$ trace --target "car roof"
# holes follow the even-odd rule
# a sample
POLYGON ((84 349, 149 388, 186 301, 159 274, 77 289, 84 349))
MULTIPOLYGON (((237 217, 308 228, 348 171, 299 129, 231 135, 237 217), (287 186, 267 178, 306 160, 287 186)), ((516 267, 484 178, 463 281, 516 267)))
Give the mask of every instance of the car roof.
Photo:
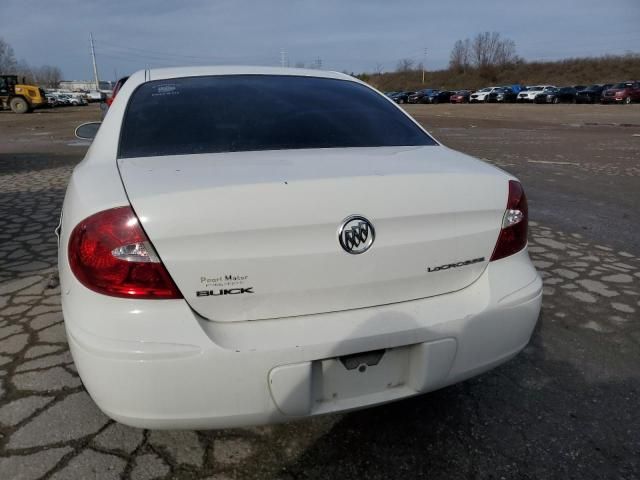
POLYGON ((178 78, 185 77, 226 75, 274 75, 301 76, 338 79, 358 81, 351 76, 338 72, 309 69, 253 66, 193 66, 189 67, 175 67, 144 70, 135 73, 130 77, 136 77, 141 74, 144 75, 146 81, 178 78))

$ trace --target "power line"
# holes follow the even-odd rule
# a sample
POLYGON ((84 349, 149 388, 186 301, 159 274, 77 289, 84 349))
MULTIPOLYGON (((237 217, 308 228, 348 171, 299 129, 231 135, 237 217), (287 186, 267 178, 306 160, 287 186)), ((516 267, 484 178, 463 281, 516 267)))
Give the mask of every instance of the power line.
POLYGON ((112 55, 117 55, 124 56, 128 58, 140 58, 146 60, 156 60, 174 62, 184 62, 186 61, 192 63, 196 62, 198 63, 211 62, 211 59, 201 59, 189 57, 184 57, 184 58, 177 56, 156 54, 146 53, 145 54, 136 52, 125 52, 111 49, 102 50, 100 52, 105 51, 112 55))
MULTIPOLYGON (((177 62, 158 60, 151 59, 151 62, 146 62, 144 58, 134 58, 117 54, 100 52, 101 57, 105 57, 130 63, 134 63, 139 65, 143 65, 140 67, 143 68, 146 63, 151 63, 156 65, 165 66, 176 66, 179 64, 177 62)), ((189 62, 189 65, 194 65, 193 63, 189 62)))
MULTIPOLYGON (((183 58, 182 56, 170 54, 166 55, 157 53, 141 53, 142 49, 138 49, 133 47, 116 47, 111 44, 106 47, 101 47, 101 44, 106 42, 97 41, 97 46, 100 50, 100 54, 104 57, 126 62, 137 65, 141 68, 145 68, 149 66, 168 67, 172 67, 184 65, 194 66, 199 65, 206 65, 214 63, 221 63, 218 61, 212 61, 213 57, 208 58, 188 55, 183 58), (125 51, 127 48, 132 51, 125 51)), ((254 59, 249 63, 263 65, 272 65, 276 63, 273 58, 265 58, 251 57, 254 59)), ((285 61, 285 65, 288 65, 288 55, 285 61)), ((216 57, 219 59, 224 57, 216 57)))
POLYGON ((139 48, 135 47, 118 45, 100 40, 99 43, 101 45, 105 45, 112 48, 134 52, 140 52, 138 53, 131 53, 131 55, 143 56, 147 57, 149 56, 168 57, 187 58, 203 60, 210 60, 223 58, 225 57, 205 56, 198 56, 183 54, 175 54, 168 52, 162 52, 144 49, 139 48))
MULTIPOLYGON (((176 59, 168 59, 152 58, 142 55, 135 55, 131 56, 127 53, 117 52, 109 52, 107 53, 100 51, 100 56, 103 57, 134 65, 141 69, 149 67, 167 67, 190 66, 200 66, 209 64, 212 62, 205 62, 188 59, 180 61, 176 59)), ((256 65, 273 65, 277 63, 271 59, 265 59, 263 60, 251 62, 256 65)))
POLYGON ((154 51, 135 47, 119 45, 110 42, 106 42, 102 40, 98 40, 97 43, 99 47, 105 45, 109 51, 109 49, 122 50, 126 52, 117 52, 147 58, 152 57, 164 59, 191 59, 199 61, 232 61, 241 58, 259 58, 251 55, 218 56, 210 55, 195 55, 176 53, 154 51))

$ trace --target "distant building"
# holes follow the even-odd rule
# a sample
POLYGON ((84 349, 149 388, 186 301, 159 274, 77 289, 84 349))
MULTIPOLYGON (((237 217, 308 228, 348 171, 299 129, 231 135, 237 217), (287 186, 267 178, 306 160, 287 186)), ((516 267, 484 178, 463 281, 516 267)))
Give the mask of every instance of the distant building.
MULTIPOLYGON (((90 91, 95 90, 95 81, 71 80, 61 81, 59 85, 59 90, 80 91, 90 91)), ((104 81, 100 81, 100 90, 111 91, 113 87, 113 82, 104 81)))

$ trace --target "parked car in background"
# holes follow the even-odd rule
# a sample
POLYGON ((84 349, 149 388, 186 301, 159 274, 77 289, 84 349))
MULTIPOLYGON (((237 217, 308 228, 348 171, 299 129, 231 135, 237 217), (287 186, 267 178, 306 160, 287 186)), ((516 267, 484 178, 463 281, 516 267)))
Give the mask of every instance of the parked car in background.
POLYGON ((427 95, 427 103, 436 104, 443 103, 447 103, 450 101, 450 97, 456 92, 444 90, 435 90, 427 95))
POLYGON ((87 105, 88 103, 83 93, 68 92, 54 91, 48 94, 53 97, 57 101, 59 105, 70 106, 80 106, 87 105))
POLYGON ((499 87, 494 89, 490 92, 485 101, 489 103, 514 103, 517 98, 517 94, 509 87, 499 87))
POLYGON ((408 103, 409 99, 409 96, 415 94, 415 92, 411 91, 407 92, 403 91, 399 92, 395 92, 390 98, 395 102, 399 104, 404 104, 408 103))
POLYGON ((580 91, 585 89, 588 87, 585 85, 575 85, 571 86, 573 88, 577 91, 575 92, 580 91))
POLYGON ((86 94, 88 102, 98 102, 102 101, 106 98, 105 94, 99 91, 90 91, 86 94))
POLYGON ((602 85, 598 84, 594 84, 583 89, 577 91, 576 99, 576 103, 599 103, 602 95, 603 91, 614 85, 610 84, 606 84, 602 85))
POLYGON ((83 106, 89 104, 83 94, 77 93, 64 93, 59 95, 59 97, 63 97, 65 100, 65 104, 72 106, 83 106))
POLYGON ((469 103, 470 97, 470 95, 473 93, 469 90, 458 90, 451 95, 450 99, 450 103, 469 103))
POLYGON ((422 89, 408 96, 408 103, 416 104, 419 103, 427 103, 428 99, 428 95, 436 89, 422 89))
POLYGON ((57 97, 58 101, 62 104, 60 105, 69 106, 71 105, 71 96, 68 94, 58 94, 57 97))
POLYGON ((542 104, 547 103, 547 95, 553 95, 559 91, 559 88, 553 87, 554 88, 547 89, 536 94, 533 100, 533 103, 542 104))
POLYGON ((534 102, 536 96, 540 94, 544 94, 557 87, 550 85, 540 85, 536 86, 530 86, 525 90, 520 92, 517 97, 517 102, 534 102))
POLYGON ((45 94, 45 96, 47 103, 47 107, 52 108, 53 108, 59 105, 58 101, 57 100, 54 95, 49 94, 45 94))
POLYGON ((71 95, 72 99, 71 100, 71 104, 75 106, 85 106, 89 103, 87 99, 85 94, 81 93, 75 93, 71 95))
POLYGON ((525 87, 519 84, 515 84, 511 85, 506 85, 501 87, 504 88, 508 88, 512 90, 516 95, 522 91, 525 87))
POLYGON ((534 100, 535 103, 551 103, 555 104, 562 103, 576 103, 577 92, 574 87, 564 87, 560 88, 554 88, 540 94, 538 94, 534 100))
POLYGON ((476 103, 483 102, 487 101, 487 99, 490 93, 502 87, 487 87, 474 92, 470 97, 470 103, 476 103))
POLYGON ((66 106, 71 105, 71 98, 69 94, 55 92, 51 94, 56 100, 59 106, 66 106))
POLYGON ((608 103, 619 103, 630 104, 636 101, 640 101, 640 81, 627 81, 625 82, 617 83, 610 88, 604 91, 601 98, 601 103, 605 104, 608 103))

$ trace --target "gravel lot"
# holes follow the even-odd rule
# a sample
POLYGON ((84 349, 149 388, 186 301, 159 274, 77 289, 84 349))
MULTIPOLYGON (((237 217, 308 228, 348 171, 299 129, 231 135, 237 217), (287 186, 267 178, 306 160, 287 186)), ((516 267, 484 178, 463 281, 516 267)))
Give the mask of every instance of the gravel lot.
POLYGON ((56 280, 56 242, 53 234, 69 175, 88 145, 72 138, 74 125, 101 117, 94 105, 38 112, 32 115, 0 114, 0 479, 174 478, 345 479, 433 478, 437 479, 640 478, 640 223, 636 217, 640 199, 640 105, 625 106, 469 105, 407 106, 407 110, 447 145, 482 158, 521 177, 528 193, 532 219, 530 253, 545 281, 543 311, 531 344, 513 361, 478 378, 421 397, 355 413, 328 416, 282 425, 237 430, 193 432, 144 431, 115 424, 98 410, 83 389, 67 348, 56 280))

